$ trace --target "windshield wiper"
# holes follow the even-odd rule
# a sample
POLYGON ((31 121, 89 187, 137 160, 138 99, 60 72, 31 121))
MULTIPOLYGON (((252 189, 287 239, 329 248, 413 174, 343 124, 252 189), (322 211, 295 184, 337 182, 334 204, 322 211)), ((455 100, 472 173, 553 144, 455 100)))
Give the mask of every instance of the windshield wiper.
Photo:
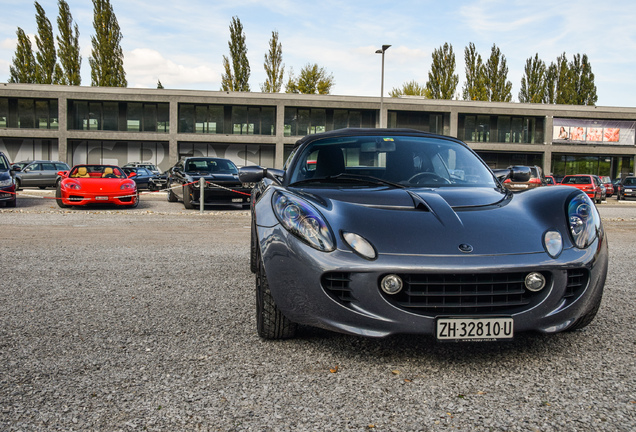
POLYGON ((400 184, 389 181, 372 176, 342 173, 334 176, 332 176, 317 178, 307 179, 296 182, 290 185, 291 186, 307 183, 328 183, 334 181, 345 181, 350 180, 369 184, 382 185, 386 185, 397 188, 405 188, 405 186, 400 184))

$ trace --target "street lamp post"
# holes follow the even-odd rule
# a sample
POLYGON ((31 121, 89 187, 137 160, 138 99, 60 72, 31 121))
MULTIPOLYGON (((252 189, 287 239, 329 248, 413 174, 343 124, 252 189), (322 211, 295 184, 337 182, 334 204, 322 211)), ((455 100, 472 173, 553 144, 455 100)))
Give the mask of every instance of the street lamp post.
POLYGON ((381 80, 381 91, 380 110, 379 117, 380 115, 379 127, 382 128, 383 126, 383 107, 384 85, 384 52, 392 45, 382 45, 382 48, 374 52, 382 55, 382 59, 381 80))

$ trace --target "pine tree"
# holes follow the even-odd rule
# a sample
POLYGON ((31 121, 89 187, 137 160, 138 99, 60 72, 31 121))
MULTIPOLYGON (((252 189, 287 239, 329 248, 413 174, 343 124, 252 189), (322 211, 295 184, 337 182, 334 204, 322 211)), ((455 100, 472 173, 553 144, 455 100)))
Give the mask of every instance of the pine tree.
POLYGON ((65 85, 72 85, 79 86, 81 83, 80 68, 81 70, 81 59, 79 44, 79 32, 77 24, 73 25, 73 19, 68 5, 65 0, 59 0, 58 4, 59 8, 59 13, 57 21, 59 35, 57 36, 59 65, 56 68, 57 83, 65 85))
POLYGON ((276 93, 281 91, 283 80, 284 68, 284 64, 282 64, 282 46, 280 42, 278 42, 278 32, 273 30, 270 45, 269 53, 264 55, 264 67, 267 77, 266 81, 261 87, 261 91, 265 93, 276 93))
POLYGON ((164 87, 161 82, 162 81, 158 80, 157 85, 157 89, 164 89, 164 87))
POLYGON ((543 103, 546 97, 546 77, 547 69, 545 64, 546 63, 539 59, 537 52, 534 58, 529 58, 526 60, 525 73, 521 81, 521 89, 519 93, 519 101, 522 103, 543 103))
POLYGON ((433 51, 432 56, 433 61, 428 76, 428 81, 426 84, 426 94, 428 98, 435 99, 453 99, 459 80, 458 76, 455 72, 456 63, 455 56, 451 45, 446 43, 441 47, 433 51))
POLYGON ((228 42, 230 53, 230 58, 223 56, 223 64, 225 72, 222 76, 222 83, 221 90, 226 91, 250 92, 249 84, 250 70, 249 62, 247 58, 247 50, 245 42, 245 36, 242 25, 239 18, 235 16, 232 20, 230 27, 230 39, 228 42))
POLYGON ((393 88, 389 94, 392 97, 398 97, 403 95, 412 96, 422 96, 426 97, 427 93, 426 88, 418 83, 414 80, 404 83, 401 89, 393 88))
POLYGON ((572 104, 581 105, 587 105, 594 106, 597 101, 596 87, 594 83, 594 74, 593 74, 586 53, 581 58, 581 54, 575 54, 569 68, 571 72, 573 91, 573 97, 572 104))
POLYGON ((465 67, 466 81, 463 88, 463 100, 480 101, 488 101, 488 95, 485 83, 485 67, 483 63, 481 55, 476 52, 475 45, 471 42, 464 52, 465 60, 465 67))
POLYGON ((38 51, 35 55, 36 61, 36 82, 42 84, 48 84, 57 83, 58 78, 55 74, 57 59, 52 26, 42 6, 36 0, 35 4, 36 12, 36 20, 38 32, 35 36, 36 43, 38 51))
POLYGON ((334 84, 334 78, 332 74, 328 74, 324 67, 320 67, 316 64, 307 64, 301 71, 299 77, 295 78, 293 74, 293 69, 290 73, 289 79, 286 85, 286 93, 315 94, 330 94, 331 89, 334 84))
POLYGON ((91 36, 92 50, 89 60, 91 67, 91 86, 117 87, 126 87, 127 85, 123 63, 123 52, 120 44, 122 37, 118 23, 112 7, 109 0, 92 0, 94 8, 94 19, 93 23, 95 35, 91 36))
POLYGON ((31 42, 28 37, 20 27, 18 27, 16 33, 18 38, 18 42, 14 58, 13 59, 13 66, 10 66, 10 74, 9 83, 36 83, 36 64, 31 42))
POLYGON ((512 83, 507 79, 508 69, 505 56, 501 52, 500 50, 494 43, 491 49, 491 54, 485 66, 485 71, 486 87, 489 101, 494 102, 510 102, 512 99, 511 89, 512 91, 512 83))
POLYGON ((547 78, 547 87, 548 91, 546 99, 546 103, 559 104, 572 104, 574 99, 574 90, 572 76, 565 52, 557 58, 556 62, 552 63, 548 69, 547 78))

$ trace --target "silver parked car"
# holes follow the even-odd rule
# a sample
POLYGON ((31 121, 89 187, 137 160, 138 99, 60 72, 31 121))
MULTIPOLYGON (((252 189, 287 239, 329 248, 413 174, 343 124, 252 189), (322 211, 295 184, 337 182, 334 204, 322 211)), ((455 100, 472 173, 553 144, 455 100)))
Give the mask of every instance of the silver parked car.
MULTIPOLYGON (((58 177, 57 173, 60 171, 67 171, 71 168, 65 163, 60 161, 40 160, 35 160, 25 164, 23 168, 16 172, 15 176, 16 190, 18 190, 22 187, 38 187, 41 189, 48 187, 55 187, 58 177)), ((19 162, 15 165, 24 163, 25 162, 19 162)))

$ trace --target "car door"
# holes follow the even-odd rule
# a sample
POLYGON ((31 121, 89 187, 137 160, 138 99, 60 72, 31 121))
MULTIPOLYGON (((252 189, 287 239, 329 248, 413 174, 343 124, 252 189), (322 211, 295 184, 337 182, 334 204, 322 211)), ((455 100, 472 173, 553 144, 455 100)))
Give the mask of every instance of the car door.
POLYGON ((42 163, 41 165, 42 171, 40 183, 37 185, 43 187, 46 186, 54 186, 56 179, 58 171, 54 163, 49 162, 47 163, 42 163))
POLYGON ((169 179, 169 186, 174 194, 179 198, 177 199, 183 200, 183 190, 182 186, 185 182, 184 177, 184 162, 180 161, 170 170, 169 179))
POLYGON ((39 185, 42 174, 41 163, 33 163, 28 165, 27 165, 21 173, 20 177, 20 181, 22 186, 35 186, 39 185))

